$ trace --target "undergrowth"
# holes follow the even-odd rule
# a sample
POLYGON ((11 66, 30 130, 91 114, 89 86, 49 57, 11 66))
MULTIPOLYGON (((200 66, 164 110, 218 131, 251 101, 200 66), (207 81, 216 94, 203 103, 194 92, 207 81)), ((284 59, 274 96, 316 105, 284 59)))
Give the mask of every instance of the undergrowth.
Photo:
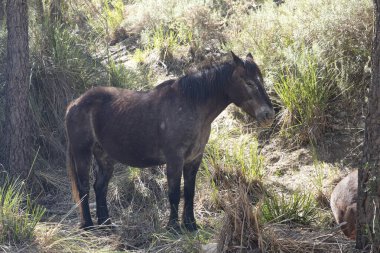
POLYGON ((26 194, 25 183, 19 179, 12 180, 5 176, 0 187, 0 242, 3 244, 15 244, 26 243, 34 239, 35 233, 35 228, 40 221, 45 212, 45 208, 41 206, 34 204, 30 196, 26 194))
POLYGON ((316 143, 321 136, 327 124, 327 113, 329 101, 336 93, 333 82, 334 78, 334 74, 325 66, 319 66, 317 56, 305 49, 301 53, 296 55, 292 60, 294 63, 289 62, 279 74, 278 80, 274 85, 274 90, 282 101, 283 109, 280 121, 282 125, 281 129, 281 133, 288 137, 292 136, 292 139, 301 142, 309 142, 316 143))
MULTIPOLYGON (((187 67, 195 67, 220 58, 231 50, 240 55, 251 52, 264 73, 266 86, 279 114, 277 121, 279 126, 270 130, 275 134, 280 133, 294 144, 316 143, 329 127, 337 107, 352 109, 361 108, 360 103, 368 85, 368 75, 364 70, 368 65, 372 32, 372 0, 359 1, 349 0, 339 1, 286 1, 278 5, 270 1, 232 1, 228 0, 208 1, 198 0, 164 1, 144 0, 128 1, 80 0, 66 3, 61 24, 49 20, 49 0, 43 3, 45 10, 43 23, 39 25, 32 5, 30 34, 32 71, 30 94, 34 139, 33 153, 38 153, 35 169, 35 178, 47 196, 65 196, 69 193, 65 167, 65 141, 63 125, 64 114, 67 104, 86 90, 97 85, 114 86, 139 90, 149 89, 156 80, 183 73, 187 67)), ((6 222, 1 214, 2 229, 6 227, 8 232, 2 236, 4 241, 32 239, 34 234, 42 252, 91 252, 119 250, 175 251, 179 252, 200 250, 200 245, 218 239, 220 252, 246 249, 251 250, 260 245, 260 232, 267 224, 292 222, 309 225, 319 219, 314 198, 309 192, 285 194, 265 190, 267 172, 259 141, 251 127, 225 126, 219 122, 213 126, 211 137, 205 151, 197 185, 197 203, 196 212, 201 228, 198 234, 172 235, 162 230, 167 218, 167 204, 165 176, 162 168, 148 172, 132 169, 127 172, 116 172, 109 189, 110 212, 119 229, 115 237, 96 232, 80 231, 73 228, 75 218, 55 223, 37 223, 43 209, 35 209, 26 195, 18 195, 18 184, 14 185, 13 199, 5 210, 11 222, 6 222), (11 213, 12 207, 22 211, 11 213), (224 222, 219 222, 222 215, 226 216, 224 222)), ((0 30, 0 132, 4 119, 5 45, 6 33, 0 30)), ((315 180, 317 190, 321 192, 324 178, 320 173, 315 180)))
POLYGON ((305 193, 301 193, 300 191, 296 191, 289 196, 283 194, 273 193, 270 194, 264 198, 260 208, 262 221, 260 222, 267 223, 294 223, 304 225, 309 225, 316 220, 317 216, 317 212, 316 205, 314 198, 311 194, 305 193))

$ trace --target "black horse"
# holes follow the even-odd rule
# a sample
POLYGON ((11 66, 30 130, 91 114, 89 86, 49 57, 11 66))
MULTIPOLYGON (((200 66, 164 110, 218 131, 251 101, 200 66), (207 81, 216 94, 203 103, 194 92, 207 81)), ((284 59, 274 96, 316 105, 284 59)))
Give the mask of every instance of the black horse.
POLYGON ((233 103, 255 118, 260 123, 270 123, 274 116, 273 107, 263 87, 262 75, 251 54, 246 55, 245 62, 232 53, 233 60, 192 74, 186 75, 176 80, 169 80, 146 92, 140 92, 110 87, 100 87, 92 88, 70 104, 67 109, 65 120, 67 136, 67 165, 72 186, 72 193, 80 208, 81 228, 93 226, 89 206, 89 171, 93 155, 98 163, 94 186, 96 197, 98 224, 110 224, 106 198, 108 184, 113 172, 113 163, 118 162, 141 168, 165 164, 168 183, 168 192, 170 204, 170 214, 168 227, 178 229, 178 207, 180 199, 180 185, 182 173, 184 178, 184 200, 183 223, 188 230, 192 231, 197 229, 193 211, 193 204, 196 175, 201 162, 205 146, 208 141, 212 122, 229 104, 233 103))

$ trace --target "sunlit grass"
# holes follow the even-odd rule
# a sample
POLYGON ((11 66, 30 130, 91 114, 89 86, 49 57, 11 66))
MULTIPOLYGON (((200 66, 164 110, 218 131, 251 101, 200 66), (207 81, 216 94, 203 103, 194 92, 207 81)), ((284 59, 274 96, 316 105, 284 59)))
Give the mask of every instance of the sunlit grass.
POLYGON ((295 223, 305 225, 309 225, 316 220, 317 215, 317 211, 314 198, 311 194, 307 193, 303 193, 296 191, 288 196, 284 194, 279 194, 274 192, 265 197, 261 205, 261 215, 260 215, 264 222, 277 223, 295 223))
POLYGON ((41 219, 45 212, 45 208, 33 203, 29 195, 25 193, 25 186, 23 181, 17 179, 13 180, 6 178, 0 187, 0 239, 1 243, 12 244, 24 243, 33 239, 35 234, 34 231, 37 224, 41 219))

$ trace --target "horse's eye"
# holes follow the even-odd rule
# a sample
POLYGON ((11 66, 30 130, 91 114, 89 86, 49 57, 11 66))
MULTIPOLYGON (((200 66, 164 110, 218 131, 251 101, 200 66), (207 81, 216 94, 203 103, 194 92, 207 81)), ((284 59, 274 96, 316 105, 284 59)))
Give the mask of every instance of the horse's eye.
POLYGON ((254 86, 256 84, 252 81, 250 80, 245 83, 250 86, 254 86))

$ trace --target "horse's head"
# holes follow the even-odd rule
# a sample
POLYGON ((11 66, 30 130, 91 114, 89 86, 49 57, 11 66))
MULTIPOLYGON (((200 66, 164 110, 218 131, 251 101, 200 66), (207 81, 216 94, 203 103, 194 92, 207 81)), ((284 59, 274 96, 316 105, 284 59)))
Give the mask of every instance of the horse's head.
POLYGON ((263 79, 259 68, 253 59, 252 55, 249 53, 246 57, 245 61, 242 60, 232 52, 234 70, 232 76, 232 82, 227 91, 227 94, 231 102, 235 104, 257 120, 259 124, 264 124, 266 125, 271 123, 274 117, 274 111, 270 100, 263 86, 263 79))

